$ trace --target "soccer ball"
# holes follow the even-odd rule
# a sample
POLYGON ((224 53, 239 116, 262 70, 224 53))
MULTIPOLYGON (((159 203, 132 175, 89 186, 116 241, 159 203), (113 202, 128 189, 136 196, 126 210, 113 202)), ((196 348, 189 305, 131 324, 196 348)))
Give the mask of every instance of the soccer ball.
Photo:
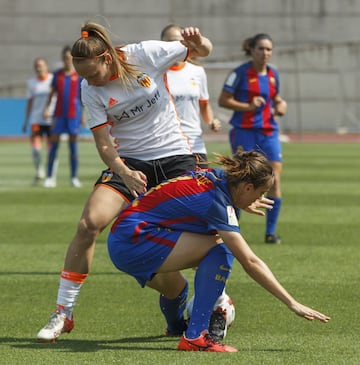
MULTIPOLYGON (((225 294, 225 290, 220 297, 217 300, 214 306, 213 311, 217 311, 222 312, 226 314, 226 327, 228 328, 231 326, 235 319, 235 307, 232 300, 226 292, 225 294)), ((192 309, 193 309, 194 295, 188 302, 186 308, 189 319, 191 317, 192 309)))

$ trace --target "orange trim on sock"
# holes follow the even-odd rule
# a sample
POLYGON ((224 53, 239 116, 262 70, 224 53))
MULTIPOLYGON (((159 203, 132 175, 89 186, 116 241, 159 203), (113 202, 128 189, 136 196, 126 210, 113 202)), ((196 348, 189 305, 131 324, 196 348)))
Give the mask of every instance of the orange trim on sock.
POLYGON ((61 278, 69 281, 76 282, 74 283, 82 284, 88 275, 88 274, 79 273, 75 272, 65 271, 67 270, 62 270, 61 273, 61 278))

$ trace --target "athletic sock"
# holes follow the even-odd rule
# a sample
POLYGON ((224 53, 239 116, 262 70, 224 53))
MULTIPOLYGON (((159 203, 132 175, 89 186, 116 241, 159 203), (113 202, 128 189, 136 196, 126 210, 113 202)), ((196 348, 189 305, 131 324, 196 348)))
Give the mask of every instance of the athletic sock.
POLYGON ((59 143, 57 142, 52 142, 49 152, 48 157, 48 162, 47 177, 53 177, 53 172, 54 162, 56 158, 57 151, 59 143))
POLYGON ((66 316, 71 320, 73 310, 80 292, 81 287, 88 274, 79 273, 62 270, 61 272, 59 289, 58 290, 57 305, 57 309, 62 312, 65 312, 66 316))
POLYGON ((282 200, 283 199, 279 198, 268 197, 269 199, 274 200, 274 204, 272 209, 271 210, 267 210, 266 229, 266 234, 275 234, 276 232, 276 227, 280 211, 282 200))
POLYGON ((193 307, 191 316, 186 333, 186 337, 190 339, 198 338, 203 330, 208 330, 210 318, 213 308, 218 297, 223 293, 226 282, 231 272, 231 269, 234 257, 226 245, 222 243, 212 248, 207 254, 198 266, 194 280, 195 292, 193 307))
POLYGON ((33 161, 36 171, 37 177, 38 175, 41 164, 41 151, 40 149, 36 147, 32 147, 32 157, 33 161))
POLYGON ((70 143, 69 141, 70 157, 71 174, 71 178, 76 177, 77 177, 78 169, 78 159, 77 146, 77 142, 71 141, 70 143))
POLYGON ((187 281, 185 286, 181 293, 174 299, 170 299, 161 294, 159 301, 160 307, 162 312, 165 317, 167 324, 167 330, 171 333, 176 334, 180 334, 186 329, 185 327, 184 312, 186 308, 186 305, 188 293, 188 285, 187 281))

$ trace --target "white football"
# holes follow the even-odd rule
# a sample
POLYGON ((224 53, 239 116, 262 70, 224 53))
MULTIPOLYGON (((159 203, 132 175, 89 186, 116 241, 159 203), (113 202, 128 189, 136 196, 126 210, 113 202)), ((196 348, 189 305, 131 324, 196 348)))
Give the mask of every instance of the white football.
MULTIPOLYGON (((213 311, 218 311, 225 312, 226 314, 226 325, 228 329, 231 326, 235 319, 235 307, 232 300, 226 292, 225 294, 225 290, 222 295, 218 298, 214 306, 213 311)), ((192 310, 193 308, 194 296, 188 301, 187 306, 187 312, 189 319, 191 316, 192 310)))

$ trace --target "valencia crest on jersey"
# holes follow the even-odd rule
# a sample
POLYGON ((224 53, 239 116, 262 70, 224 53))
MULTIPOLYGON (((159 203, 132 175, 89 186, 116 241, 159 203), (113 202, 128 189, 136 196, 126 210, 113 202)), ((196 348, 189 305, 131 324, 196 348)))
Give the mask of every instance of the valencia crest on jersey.
POLYGON ((113 175, 113 172, 109 171, 105 171, 102 175, 101 179, 102 183, 106 183, 106 182, 110 181, 113 175))
POLYGON ((139 76, 138 75, 137 81, 141 86, 146 87, 150 87, 151 83, 151 78, 146 74, 144 73, 139 76))

